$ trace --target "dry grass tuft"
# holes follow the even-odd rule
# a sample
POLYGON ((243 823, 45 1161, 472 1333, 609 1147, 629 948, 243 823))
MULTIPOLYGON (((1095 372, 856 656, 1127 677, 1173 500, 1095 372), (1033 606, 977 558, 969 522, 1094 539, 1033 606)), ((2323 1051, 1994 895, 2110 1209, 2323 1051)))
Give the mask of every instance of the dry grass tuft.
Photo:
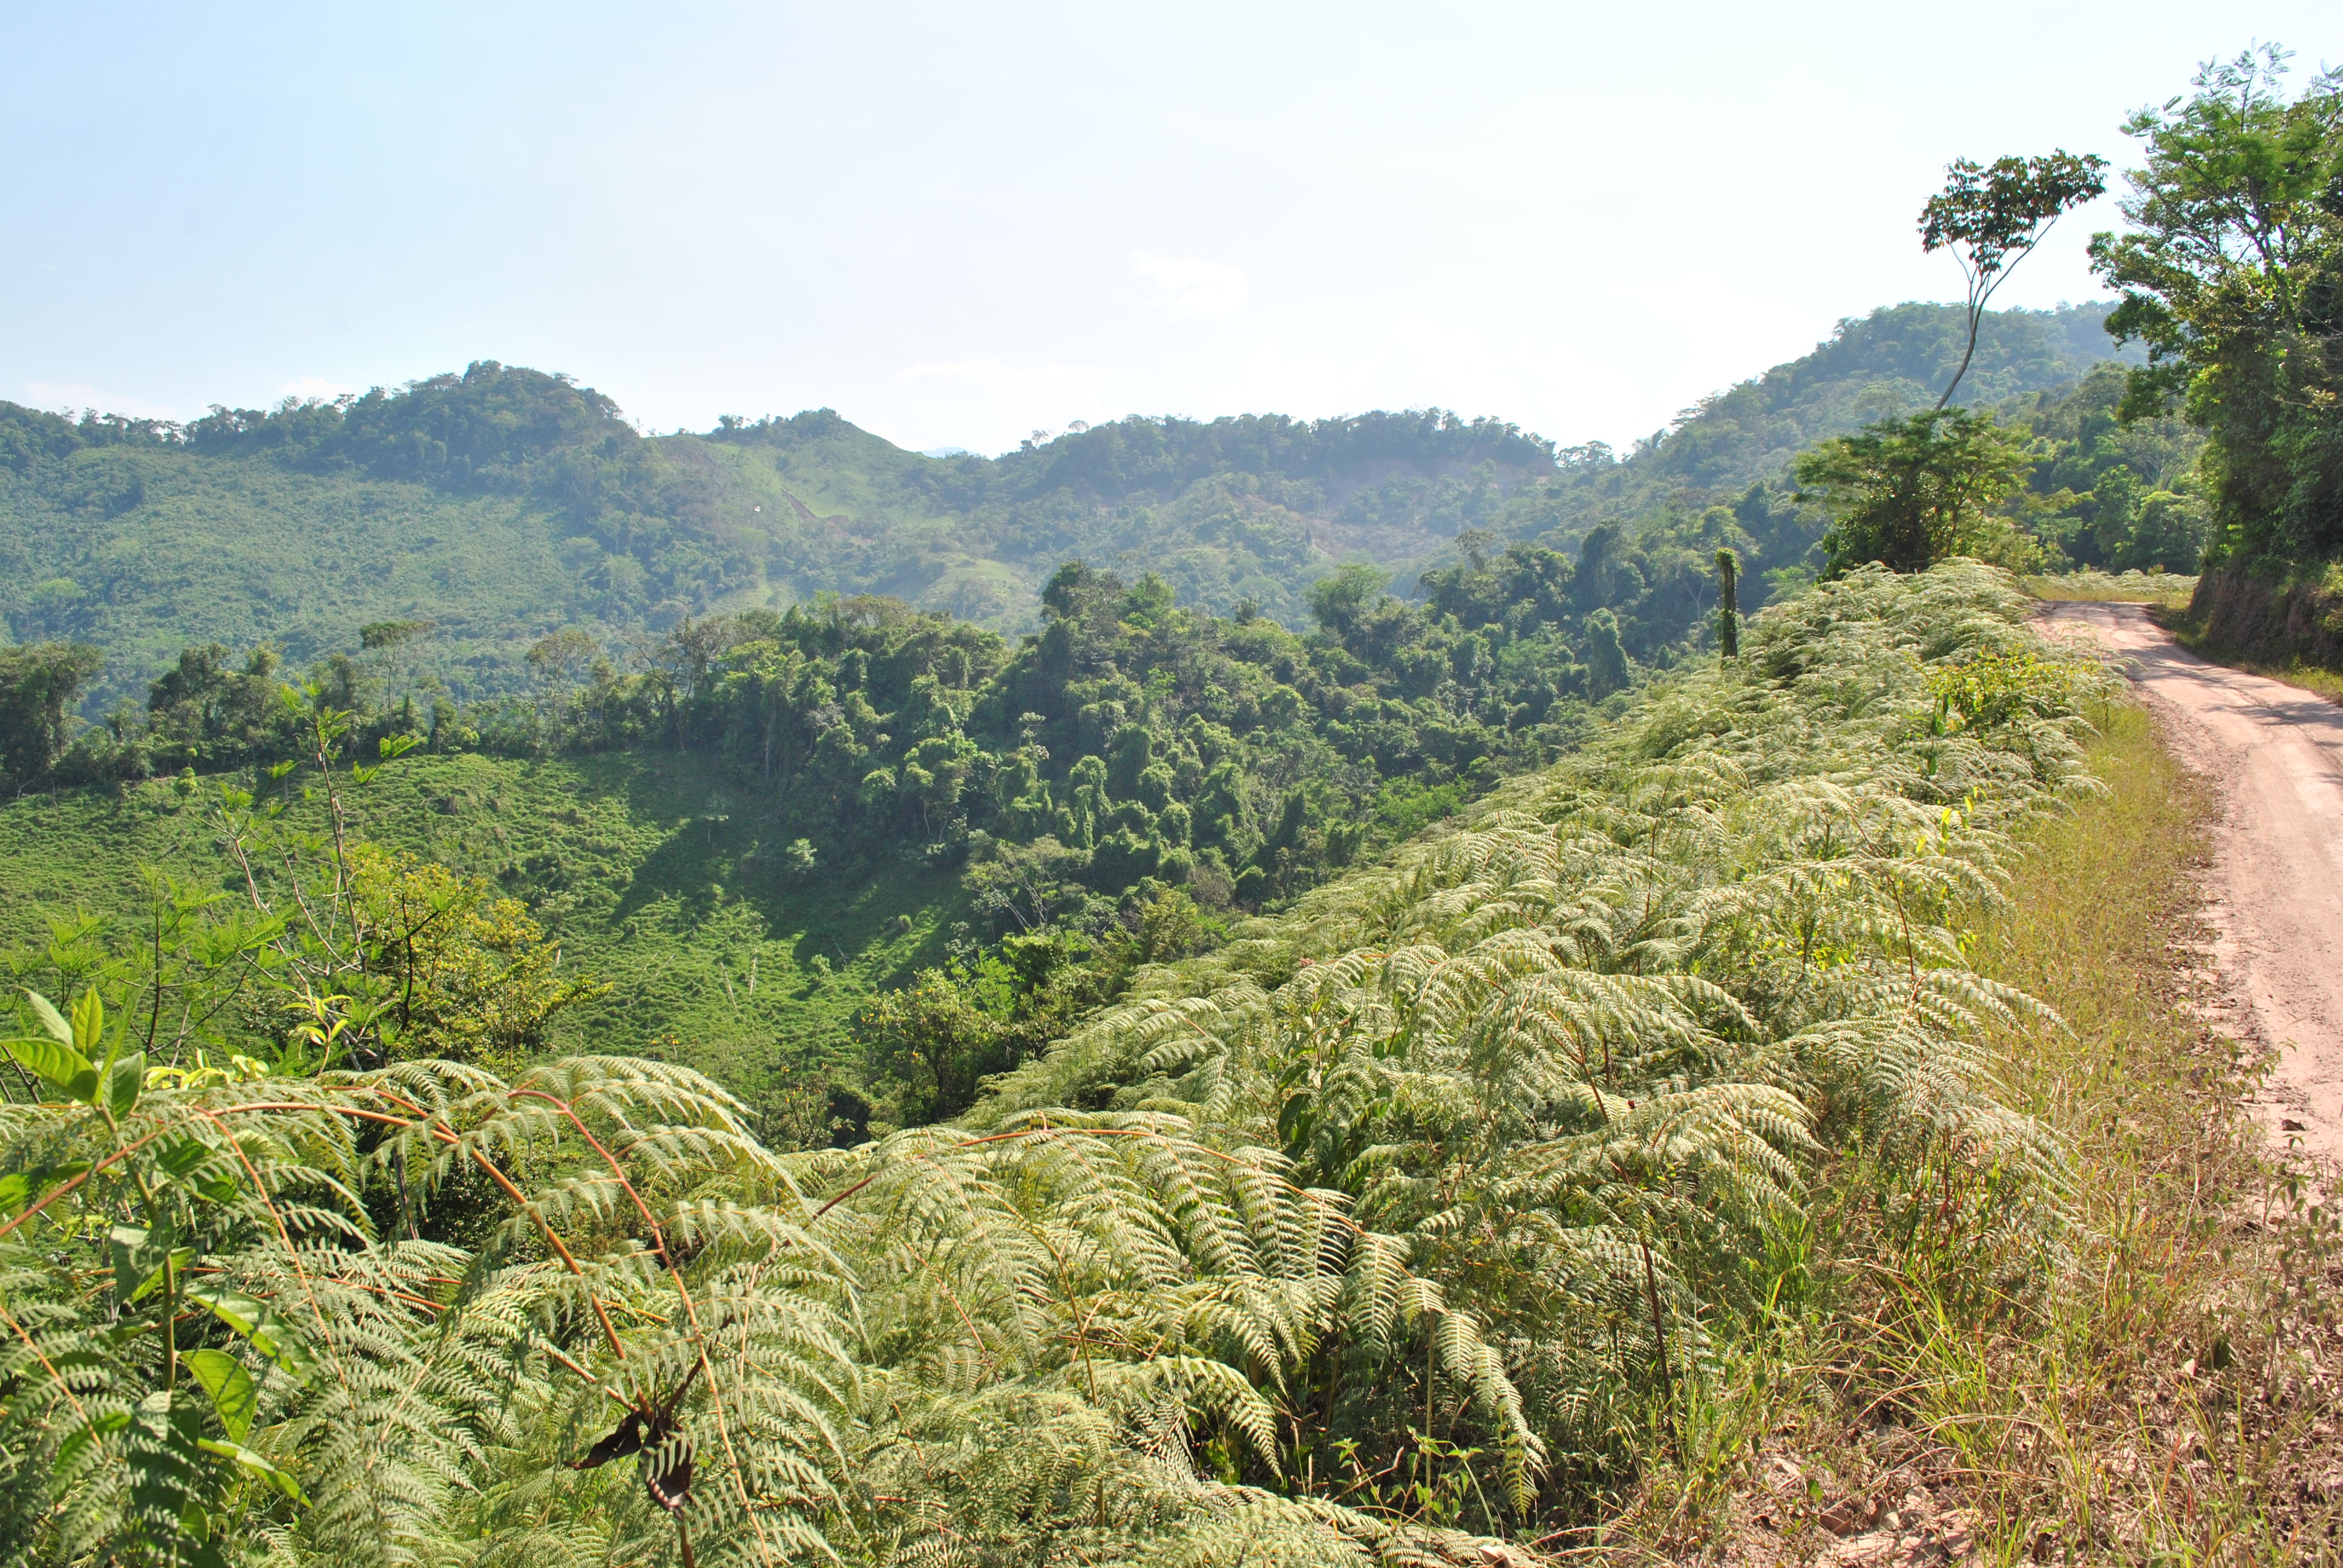
POLYGON ((2195 576, 2132 570, 2117 575, 2088 568, 2067 574, 2026 576, 2017 579, 2023 591, 2038 599, 2055 601, 2136 602, 2184 609, 2190 602, 2199 579, 2195 576))

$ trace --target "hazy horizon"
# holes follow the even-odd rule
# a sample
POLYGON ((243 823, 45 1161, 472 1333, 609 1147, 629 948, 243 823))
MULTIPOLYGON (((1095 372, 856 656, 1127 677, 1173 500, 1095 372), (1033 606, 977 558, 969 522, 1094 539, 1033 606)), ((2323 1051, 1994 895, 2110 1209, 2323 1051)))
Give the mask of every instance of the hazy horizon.
MULTIPOLYGON (((824 406, 908 448, 1010 449, 1029 433, 1131 415, 1335 414, 1432 405, 1509 420, 1558 441, 1633 443, 1707 394, 1808 351, 1839 319, 1904 300, 1957 297, 1954 263, 1920 255, 1912 220, 1950 157, 2068 148, 2128 161, 2123 116, 2183 89, 2197 61, 2271 37, 2298 49, 2298 82, 2319 65, 2318 11, 2276 0, 2223 8, 2137 6, 2119 25, 1999 6, 1949 38, 1917 13, 1690 7, 1654 50, 1642 18, 1596 7, 1500 7, 1434 19, 1394 7, 1201 8, 1169 28, 1073 6, 857 11, 706 6, 642 15, 613 5, 323 14, 287 6, 223 17, 154 8, 0 18, 13 163, 1 180, 18 237, 0 266, 15 308, 0 360, 0 397, 36 406, 171 417, 405 382, 487 357, 574 375, 659 432, 824 406)), ((2036 309, 2102 297, 2083 259, 2089 232, 2117 222, 2111 198, 2070 216, 1996 302, 2036 309)))

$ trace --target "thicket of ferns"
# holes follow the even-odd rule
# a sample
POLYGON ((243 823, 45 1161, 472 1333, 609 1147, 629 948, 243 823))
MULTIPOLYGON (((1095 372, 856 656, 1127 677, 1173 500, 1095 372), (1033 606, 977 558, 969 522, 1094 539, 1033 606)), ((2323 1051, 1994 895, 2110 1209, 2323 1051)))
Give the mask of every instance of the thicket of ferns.
POLYGON ((550 1060, 508 1081, 446 1063, 301 1078, 137 1081, 90 1004, 17 1053, 55 1072, 49 1104, 6 1106, 0 1248, 0 1534, 30 1562, 418 1563, 1279 1563, 1491 1561, 1464 1529, 1530 1542, 1585 1517, 1739 1336, 1761 1333, 1814 1287, 1814 1207, 1862 1201, 2015 1298, 2056 1269, 2064 1171, 2054 1142, 2000 1102, 1975 1044, 1983 1020, 2029 1005, 1966 969, 1946 911, 1995 888, 2016 822, 2081 783, 2078 710, 2096 675, 2047 659, 2000 575, 1957 562, 1916 578, 1862 571, 1759 617, 1737 666, 1658 687, 1583 757, 1507 788, 1464 827, 1320 892, 1211 956, 1167 967, 953 1126, 910 1130, 858 1150, 779 1154, 759 1146, 721 1090, 681 1069, 633 1060, 550 1060), (470 1248, 409 1239, 424 1210, 470 1248))

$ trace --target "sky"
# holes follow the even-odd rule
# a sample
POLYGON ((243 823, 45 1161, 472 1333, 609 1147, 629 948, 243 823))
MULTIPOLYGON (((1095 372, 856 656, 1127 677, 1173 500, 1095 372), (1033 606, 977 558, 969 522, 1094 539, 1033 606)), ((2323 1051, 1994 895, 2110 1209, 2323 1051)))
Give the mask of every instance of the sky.
MULTIPOLYGON (((2297 81, 2343 52, 2333 4, 1617 5, 75 5, 0 0, 0 399, 172 418, 405 382, 488 358, 574 375, 656 432, 827 407, 907 447, 1002 451, 1032 434, 1130 415, 1333 414, 1427 405, 1508 419, 1556 440, 1631 443, 1702 397, 1811 349, 1841 319, 1898 300, 1960 297, 1956 264, 1920 253, 1915 217, 1951 158, 2066 149, 2126 160, 2125 116, 2185 90, 2197 62, 2271 39, 2297 49, 2297 81)), ((2033 308, 2102 297, 2083 255, 2089 232, 2120 223, 2111 196, 2066 218, 1996 300, 2033 308)))

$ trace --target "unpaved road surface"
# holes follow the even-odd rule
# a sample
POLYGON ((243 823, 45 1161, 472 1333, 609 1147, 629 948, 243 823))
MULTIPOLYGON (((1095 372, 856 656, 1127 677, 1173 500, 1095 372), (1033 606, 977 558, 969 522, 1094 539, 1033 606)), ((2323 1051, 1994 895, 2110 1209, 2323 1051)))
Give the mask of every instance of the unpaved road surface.
POLYGON ((2298 1136, 2306 1152, 2329 1166, 2343 1162, 2343 708, 2295 687, 2210 663, 2183 649, 2136 604, 2057 603, 2044 608, 2053 635, 2090 635, 2121 657, 2135 685, 2166 720, 2181 760, 2215 779, 2225 803, 2207 891, 2217 939, 2215 960, 2247 1031, 2281 1053, 2258 1110, 2279 1146, 2298 1136))

